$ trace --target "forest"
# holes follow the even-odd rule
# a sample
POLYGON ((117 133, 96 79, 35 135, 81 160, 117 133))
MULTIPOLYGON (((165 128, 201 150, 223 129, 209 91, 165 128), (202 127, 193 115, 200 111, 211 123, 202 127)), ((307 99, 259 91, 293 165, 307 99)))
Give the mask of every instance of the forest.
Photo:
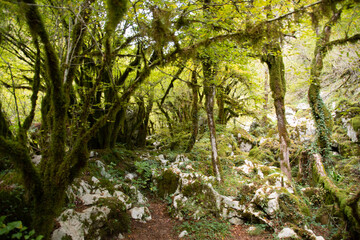
POLYGON ((346 0, 95 0, 0 0, 0 126, 0 239, 9 239, 211 239, 360 239, 360 0, 346 0), (152 208, 154 201, 164 207, 166 214, 175 223, 171 227, 172 237, 152 235, 136 237, 136 226, 157 222, 152 208), (244 229, 240 234, 235 234, 237 229, 244 229))

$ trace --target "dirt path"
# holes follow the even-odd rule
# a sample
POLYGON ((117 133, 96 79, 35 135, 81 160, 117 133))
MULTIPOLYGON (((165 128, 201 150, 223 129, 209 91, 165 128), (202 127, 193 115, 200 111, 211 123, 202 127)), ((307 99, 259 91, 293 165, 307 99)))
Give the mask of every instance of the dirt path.
MULTIPOLYGON (((178 233, 174 230, 174 226, 181 224, 181 221, 171 218, 167 210, 167 205, 160 200, 149 197, 149 209, 151 213, 152 219, 146 223, 142 223, 136 220, 132 220, 131 225, 131 232, 125 235, 125 239, 132 240, 179 240, 178 233)), ((232 235, 224 239, 229 240, 259 240, 272 239, 272 235, 269 233, 265 233, 261 235, 257 236, 250 236, 247 232, 248 226, 240 225, 236 226, 232 226, 231 231, 232 235)), ((181 239, 187 240, 186 237, 181 239)))
POLYGON ((152 219, 146 223, 142 223, 136 220, 132 220, 131 225, 131 233, 125 234, 125 239, 138 240, 174 240, 179 239, 178 235, 174 229, 174 225, 180 224, 180 222, 170 217, 169 213, 167 211, 166 203, 155 199, 149 198, 149 205, 150 203, 149 209, 151 213, 152 219))

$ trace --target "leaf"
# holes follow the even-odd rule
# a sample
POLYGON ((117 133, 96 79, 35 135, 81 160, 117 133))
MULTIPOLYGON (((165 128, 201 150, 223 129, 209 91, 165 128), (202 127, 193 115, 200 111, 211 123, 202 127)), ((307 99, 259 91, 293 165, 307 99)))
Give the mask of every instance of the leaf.
POLYGON ((10 238, 14 238, 19 239, 22 237, 22 233, 20 232, 16 233, 11 235, 13 236, 10 238))
POLYGON ((8 223, 8 226, 12 228, 12 229, 16 228, 21 229, 22 227, 22 222, 20 221, 16 221, 8 223))

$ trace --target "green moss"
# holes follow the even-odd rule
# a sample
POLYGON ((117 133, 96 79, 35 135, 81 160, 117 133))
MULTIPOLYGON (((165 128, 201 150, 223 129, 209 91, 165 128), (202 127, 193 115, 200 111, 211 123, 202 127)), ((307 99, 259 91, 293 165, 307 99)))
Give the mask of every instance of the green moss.
POLYGON ((129 231, 130 227, 130 219, 126 211, 126 206, 115 198, 105 198, 98 200, 100 205, 106 206, 111 210, 107 216, 106 221, 102 220, 103 225, 99 222, 97 222, 97 216, 91 216, 93 220, 87 235, 86 234, 85 239, 96 239, 100 236, 100 239, 112 239, 120 233, 125 233, 129 231))
POLYGON ((276 161, 276 154, 273 153, 275 152, 272 152, 270 147, 266 144, 264 146, 256 147, 252 148, 249 153, 249 157, 260 162, 261 163, 272 163, 277 164, 278 161, 276 161))
POLYGON ((179 182, 179 176, 175 173, 169 169, 162 174, 162 175, 156 179, 158 183, 157 188, 158 186, 158 195, 163 198, 172 194, 175 192, 178 186, 179 182))
POLYGON ((280 195, 279 198, 279 209, 280 207, 278 214, 279 218, 284 222, 288 222, 293 223, 296 225, 300 225, 303 223, 304 219, 304 215, 310 216, 310 212, 308 208, 299 198, 292 194, 291 194, 284 190, 280 195))
POLYGON ((360 127, 360 115, 357 115, 357 116, 351 119, 351 123, 353 128, 355 131, 359 131, 360 127))
POLYGON ((255 194, 256 189, 257 189, 256 185, 252 184, 245 184, 241 186, 238 196, 237 195, 236 200, 240 202, 241 205, 248 203, 253 197, 255 194))

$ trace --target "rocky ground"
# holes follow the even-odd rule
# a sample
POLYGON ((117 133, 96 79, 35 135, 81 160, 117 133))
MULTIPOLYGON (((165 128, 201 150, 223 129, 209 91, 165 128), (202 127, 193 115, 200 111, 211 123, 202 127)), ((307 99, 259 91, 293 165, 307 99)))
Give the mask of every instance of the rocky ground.
MULTIPOLYGON (((132 220, 131 225, 131 232, 125 235, 124 234, 124 239, 135 240, 141 239, 142 240, 168 240, 187 239, 186 236, 179 238, 179 234, 175 230, 175 226, 179 225, 181 221, 171 218, 168 212, 166 203, 158 198, 153 197, 149 199, 149 209, 151 213, 152 218, 153 219, 146 223, 142 223, 136 220, 132 220)), ((269 233, 263 233, 258 236, 251 236, 248 231, 248 227, 244 225, 233 225, 231 228, 231 235, 225 238, 224 240, 248 240, 252 239, 256 240, 273 239, 273 236, 269 233)))

